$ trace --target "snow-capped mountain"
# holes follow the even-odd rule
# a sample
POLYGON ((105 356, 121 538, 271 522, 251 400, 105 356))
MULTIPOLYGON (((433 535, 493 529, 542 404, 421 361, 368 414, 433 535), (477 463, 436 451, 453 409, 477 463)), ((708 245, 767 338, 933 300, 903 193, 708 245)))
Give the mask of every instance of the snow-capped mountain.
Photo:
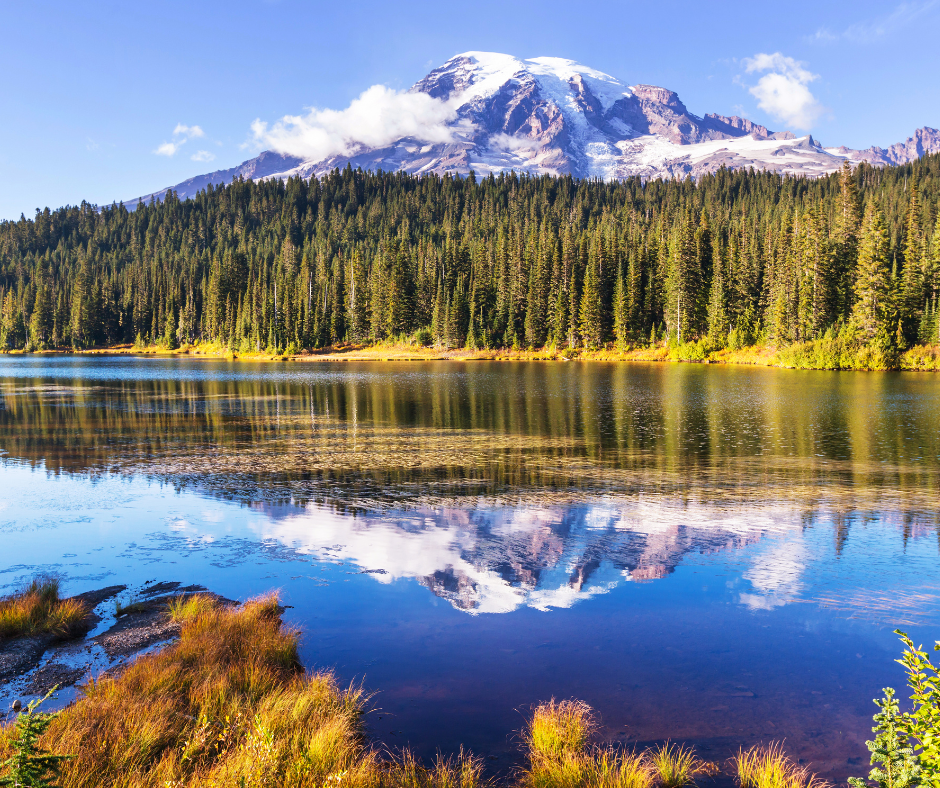
MULTIPOLYGON (((296 153, 287 142, 237 167, 195 177, 171 188, 182 198, 190 197, 210 183, 221 186, 237 177, 262 178, 321 175, 348 164, 370 170, 467 174, 472 170, 481 175, 508 170, 612 179, 698 176, 719 169, 752 167, 783 173, 817 176, 837 170, 845 160, 887 164, 903 163, 940 149, 940 131, 922 127, 905 143, 862 151, 841 147, 823 147, 810 136, 797 137, 788 131, 775 133, 746 119, 708 113, 702 118, 691 113, 675 93, 662 87, 628 83, 570 60, 548 57, 521 59, 498 53, 470 52, 456 56, 415 84, 409 92, 424 94, 449 109, 444 141, 405 135, 382 147, 352 142, 343 153, 312 159, 296 153)), ((152 195, 159 200, 166 189, 152 195)))

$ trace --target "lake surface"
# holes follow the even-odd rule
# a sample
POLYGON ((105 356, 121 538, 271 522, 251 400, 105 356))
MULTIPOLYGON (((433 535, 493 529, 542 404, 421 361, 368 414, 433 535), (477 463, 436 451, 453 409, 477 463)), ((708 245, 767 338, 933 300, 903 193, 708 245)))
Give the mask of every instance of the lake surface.
POLYGON ((290 607, 285 617, 301 629, 304 664, 334 669, 343 682, 359 681, 378 693, 370 723, 375 738, 392 748, 408 744, 424 756, 467 746, 500 769, 518 759, 517 731, 532 704, 548 698, 581 697, 600 711, 605 739, 633 744, 670 739, 693 743, 705 757, 724 760, 740 746, 776 740, 831 780, 865 773, 874 699, 885 685, 904 690, 895 626, 930 644, 940 637, 940 380, 931 374, 810 372, 717 366, 580 363, 250 363, 219 360, 0 356, 0 591, 9 592, 38 572, 58 572, 69 594, 118 583, 178 580, 242 599, 276 588, 290 607))

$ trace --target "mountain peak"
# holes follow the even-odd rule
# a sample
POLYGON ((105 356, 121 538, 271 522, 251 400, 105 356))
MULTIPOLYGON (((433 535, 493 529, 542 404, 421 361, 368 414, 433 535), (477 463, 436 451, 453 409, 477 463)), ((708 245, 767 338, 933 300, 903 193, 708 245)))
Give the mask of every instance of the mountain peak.
MULTIPOLYGON (((275 148, 233 169, 202 175, 171 188, 184 198, 211 184, 220 185, 237 177, 262 178, 321 175, 346 166, 416 173, 495 173, 510 170, 540 174, 565 174, 606 179, 673 177, 695 177, 722 168, 755 168, 796 175, 821 176, 839 169, 845 160, 894 165, 940 149, 940 131, 924 127, 905 143, 859 151, 846 148, 824 148, 807 135, 798 139, 790 131, 774 132, 745 118, 710 113, 700 117, 691 113, 676 92, 663 87, 624 81, 568 58, 543 56, 525 59, 502 53, 469 51, 454 56, 413 85, 408 94, 383 93, 401 104, 401 110, 375 116, 371 130, 404 129, 350 139, 368 118, 367 91, 357 101, 355 121, 331 154, 313 160, 288 138, 274 142, 275 148), (417 110, 433 109, 433 129, 417 110), (408 123, 383 124, 409 114, 408 123)), ((320 117, 310 115, 314 134, 320 117)))

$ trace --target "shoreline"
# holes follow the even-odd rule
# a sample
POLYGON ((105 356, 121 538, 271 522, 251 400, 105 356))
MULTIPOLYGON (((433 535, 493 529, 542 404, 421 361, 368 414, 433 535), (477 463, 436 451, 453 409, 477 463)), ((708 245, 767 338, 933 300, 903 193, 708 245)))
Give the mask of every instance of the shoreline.
POLYGON ((812 364, 797 366, 783 362, 779 356, 780 352, 795 347, 777 348, 772 346, 756 345, 734 350, 727 348, 698 354, 694 357, 684 357, 686 348, 662 345, 627 349, 578 350, 547 348, 538 349, 451 349, 402 343, 367 345, 352 343, 294 353, 238 352, 214 343, 196 343, 171 350, 159 345, 138 346, 122 345, 84 349, 13 350, 0 352, 7 355, 60 356, 65 355, 112 356, 151 356, 157 358, 183 357, 210 360, 277 362, 346 362, 515 361, 673 363, 714 364, 825 371, 940 371, 940 345, 916 346, 900 354, 898 367, 890 368, 812 364))
MULTIPOLYGON (((332 669, 305 669, 299 655, 300 630, 282 623, 283 608, 275 592, 237 603, 193 586, 181 588, 178 583, 158 583, 143 594, 148 598, 129 607, 126 615, 147 617, 133 628, 160 633, 125 655, 131 658, 82 685, 81 691, 60 708, 42 742, 47 752, 67 758, 57 769, 66 785, 87 788, 133 776, 133 786, 191 788, 206 785, 290 785, 299 788, 322 788, 329 785, 357 788, 545 788, 564 786, 579 788, 694 788, 700 775, 716 786, 730 786, 742 758, 772 755, 792 773, 791 788, 824 788, 806 767, 761 744, 729 752, 732 764, 702 760, 690 742, 640 741, 617 735, 588 704, 577 700, 543 701, 526 711, 512 763, 497 766, 463 748, 426 764, 418 759, 408 745, 394 751, 376 723, 386 715, 360 681, 343 688, 332 669)), ((0 758, 11 753, 19 707, 0 726, 0 758)), ((94 592, 104 602, 118 586, 94 592)), ((757 788, 763 783, 738 780, 739 788, 757 788)), ((35 696, 48 698, 52 691, 43 686, 35 696)))

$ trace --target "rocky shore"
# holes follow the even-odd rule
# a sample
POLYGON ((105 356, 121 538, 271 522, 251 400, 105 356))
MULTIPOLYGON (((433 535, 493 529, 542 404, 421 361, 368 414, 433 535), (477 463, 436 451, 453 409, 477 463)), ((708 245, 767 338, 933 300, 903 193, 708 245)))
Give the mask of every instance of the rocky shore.
POLYGON ((190 596, 197 593, 210 595, 226 603, 231 601, 210 593, 200 585, 183 585, 179 582, 159 582, 151 581, 138 588, 121 585, 114 585, 76 595, 72 598, 83 603, 91 610, 84 631, 76 637, 64 639, 48 633, 0 640, 0 706, 8 717, 13 699, 20 699, 23 704, 29 699, 42 696, 54 687, 60 689, 52 706, 64 706, 76 696, 76 685, 91 678, 119 672, 136 656, 166 644, 178 637, 181 627, 166 615, 167 604, 174 598, 190 596))

